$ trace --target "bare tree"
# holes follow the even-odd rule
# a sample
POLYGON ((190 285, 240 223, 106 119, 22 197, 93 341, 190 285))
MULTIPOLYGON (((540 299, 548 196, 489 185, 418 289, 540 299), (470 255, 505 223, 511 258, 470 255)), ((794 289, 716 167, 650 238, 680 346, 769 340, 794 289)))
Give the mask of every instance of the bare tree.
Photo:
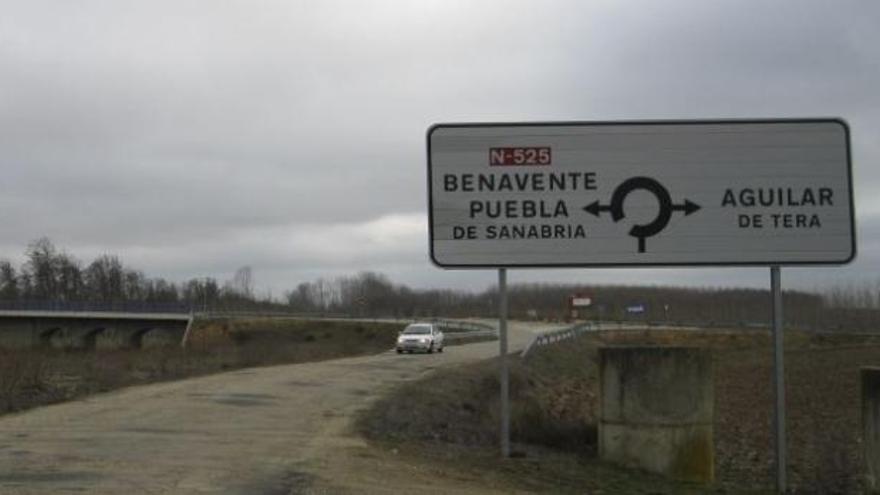
POLYGON ((44 237, 29 243, 26 253, 27 260, 24 269, 27 274, 31 284, 32 296, 41 299, 47 300, 56 298, 58 294, 57 285, 58 274, 55 259, 57 252, 55 247, 48 238, 44 237))
POLYGON ((89 289, 91 299, 106 302, 122 301, 125 297, 124 284, 124 269, 121 262, 118 257, 110 255, 102 255, 97 258, 89 265, 85 271, 85 279, 89 289))
POLYGON ((236 271, 230 284, 230 289, 235 293, 240 296, 248 299, 253 298, 254 290, 253 269, 249 266, 243 266, 236 271))
POLYGON ((20 296, 19 283, 15 268, 8 260, 2 260, 0 263, 0 299, 11 301, 17 300, 20 296))
POLYGON ((56 298, 63 301, 71 301, 82 300, 84 296, 84 283, 80 263, 73 257, 65 253, 58 254, 54 262, 57 275, 57 280, 56 284, 57 288, 56 298))

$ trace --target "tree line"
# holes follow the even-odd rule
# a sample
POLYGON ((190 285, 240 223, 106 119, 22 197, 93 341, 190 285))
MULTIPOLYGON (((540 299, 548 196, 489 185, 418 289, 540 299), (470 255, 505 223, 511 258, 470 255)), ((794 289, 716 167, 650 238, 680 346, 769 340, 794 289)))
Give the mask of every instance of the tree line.
MULTIPOLYGON (((522 283, 508 285, 509 310, 511 318, 524 319, 563 320, 572 318, 572 310, 577 309, 579 319, 636 320, 661 321, 744 322, 769 319, 769 295, 766 291, 751 289, 720 289, 572 284, 522 283), (589 307, 572 308, 569 301, 572 295, 588 296, 593 302, 589 307), (634 313, 635 306, 643 310, 634 313)), ((498 295, 497 286, 480 291, 426 290, 413 290, 406 286, 395 284, 381 274, 365 272, 354 276, 324 279, 299 284, 296 289, 287 293, 288 306, 307 312, 360 312, 367 315, 393 315, 411 317, 442 315, 453 317, 481 316, 496 317, 498 295)), ((785 295, 786 305, 796 309, 823 305, 821 296, 787 291, 785 295)))
MULTIPOLYGON (((771 317, 771 295, 766 289, 604 285, 590 284, 522 283, 508 286, 510 318, 555 321, 566 321, 571 319, 663 323, 688 325, 754 327, 759 328, 769 325, 771 317), (572 308, 570 300, 573 295, 587 296, 593 303, 588 307, 572 308)), ((341 314, 374 317, 389 316, 410 318, 445 317, 497 317, 498 287, 474 291, 438 289, 418 290, 391 281, 384 275, 372 272, 363 272, 357 275, 303 282, 285 295, 290 309, 300 312, 323 314, 341 314)), ((880 319, 880 284, 871 293, 866 287, 832 288, 820 294, 791 290, 783 292, 784 315, 786 324, 806 329, 825 330, 875 330, 880 319)))
POLYGON ((211 277, 194 278, 182 283, 175 283, 159 277, 149 277, 139 270, 127 267, 117 255, 104 254, 85 264, 54 245, 48 238, 41 238, 28 244, 23 265, 17 267, 8 260, 0 260, 0 302, 6 306, 53 303, 60 307, 77 303, 96 303, 111 307, 134 303, 154 304, 158 306, 174 304, 195 309, 231 306, 241 307, 273 305, 272 300, 255 298, 252 270, 249 266, 239 268, 231 280, 222 283, 211 277))
MULTIPOLYGON (((0 260, 0 306, 9 307, 32 301, 66 304, 86 302, 113 306, 129 304, 174 304, 196 311, 272 310, 305 314, 410 318, 450 317, 497 317, 498 287, 468 290, 436 289, 415 289, 393 282, 381 273, 366 271, 354 275, 299 283, 280 300, 256 295, 253 271, 249 266, 240 267, 231 279, 222 282, 212 277, 201 277, 178 282, 145 275, 142 271, 126 266, 118 256, 106 253, 85 264, 54 245, 47 237, 28 243, 23 264, 17 267, 7 260, 0 260)), ((561 321, 576 318, 680 324, 758 326, 771 321, 770 293, 760 289, 541 283, 510 284, 508 291, 511 318, 561 321), (589 297, 593 302, 589 307, 572 308, 569 301, 574 294, 589 297)), ((785 319, 789 324, 814 329, 874 329, 880 314, 880 283, 830 288, 821 294, 798 291, 784 291, 785 319)))

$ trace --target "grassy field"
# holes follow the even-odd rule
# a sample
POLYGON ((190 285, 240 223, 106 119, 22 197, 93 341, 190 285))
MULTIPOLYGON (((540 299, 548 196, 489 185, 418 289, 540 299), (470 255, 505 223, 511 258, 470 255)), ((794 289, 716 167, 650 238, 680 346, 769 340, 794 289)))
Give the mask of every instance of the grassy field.
POLYGON ((267 319, 202 320, 196 323, 187 350, 176 347, 95 351, 68 351, 48 349, 32 350, 0 350, 0 414, 77 398, 126 386, 188 377, 247 367, 305 362, 381 352, 391 348, 403 324, 267 319))
MULTIPOLYGON (((497 362, 493 360, 457 370, 444 371, 407 385, 379 402, 359 419, 357 428, 380 447, 399 449, 447 470, 467 472, 478 469, 495 482, 539 492, 570 493, 771 493, 773 485, 772 402, 772 349, 769 335, 761 332, 673 332, 655 331, 605 333, 540 348, 525 361, 513 357, 511 369, 512 433, 516 458, 499 463, 497 454, 498 396, 497 362), (705 487, 668 482, 651 475, 625 470, 601 462, 596 459, 597 377, 597 348, 603 344, 643 343, 701 345, 713 349, 716 396, 715 435, 717 484, 705 487)), ((792 493, 860 493, 862 464, 860 431, 859 366, 880 364, 880 337, 830 336, 791 332, 786 337, 786 364, 790 485, 792 493)))

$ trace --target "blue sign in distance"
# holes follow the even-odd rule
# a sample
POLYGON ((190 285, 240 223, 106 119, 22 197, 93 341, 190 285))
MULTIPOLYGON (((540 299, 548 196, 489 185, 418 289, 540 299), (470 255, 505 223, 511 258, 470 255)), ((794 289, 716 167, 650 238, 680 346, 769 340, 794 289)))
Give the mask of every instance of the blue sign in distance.
POLYGON ((626 312, 630 314, 641 314, 645 312, 646 312, 646 305, 644 304, 634 304, 626 307, 626 312))

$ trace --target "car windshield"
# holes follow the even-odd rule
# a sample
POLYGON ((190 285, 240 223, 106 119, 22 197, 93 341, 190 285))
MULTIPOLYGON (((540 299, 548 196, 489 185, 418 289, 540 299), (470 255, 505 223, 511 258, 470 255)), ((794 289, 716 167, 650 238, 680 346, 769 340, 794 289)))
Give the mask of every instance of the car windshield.
POLYGON ((408 335, 419 334, 431 334, 431 327, 428 325, 413 325, 406 328, 403 333, 408 335))

